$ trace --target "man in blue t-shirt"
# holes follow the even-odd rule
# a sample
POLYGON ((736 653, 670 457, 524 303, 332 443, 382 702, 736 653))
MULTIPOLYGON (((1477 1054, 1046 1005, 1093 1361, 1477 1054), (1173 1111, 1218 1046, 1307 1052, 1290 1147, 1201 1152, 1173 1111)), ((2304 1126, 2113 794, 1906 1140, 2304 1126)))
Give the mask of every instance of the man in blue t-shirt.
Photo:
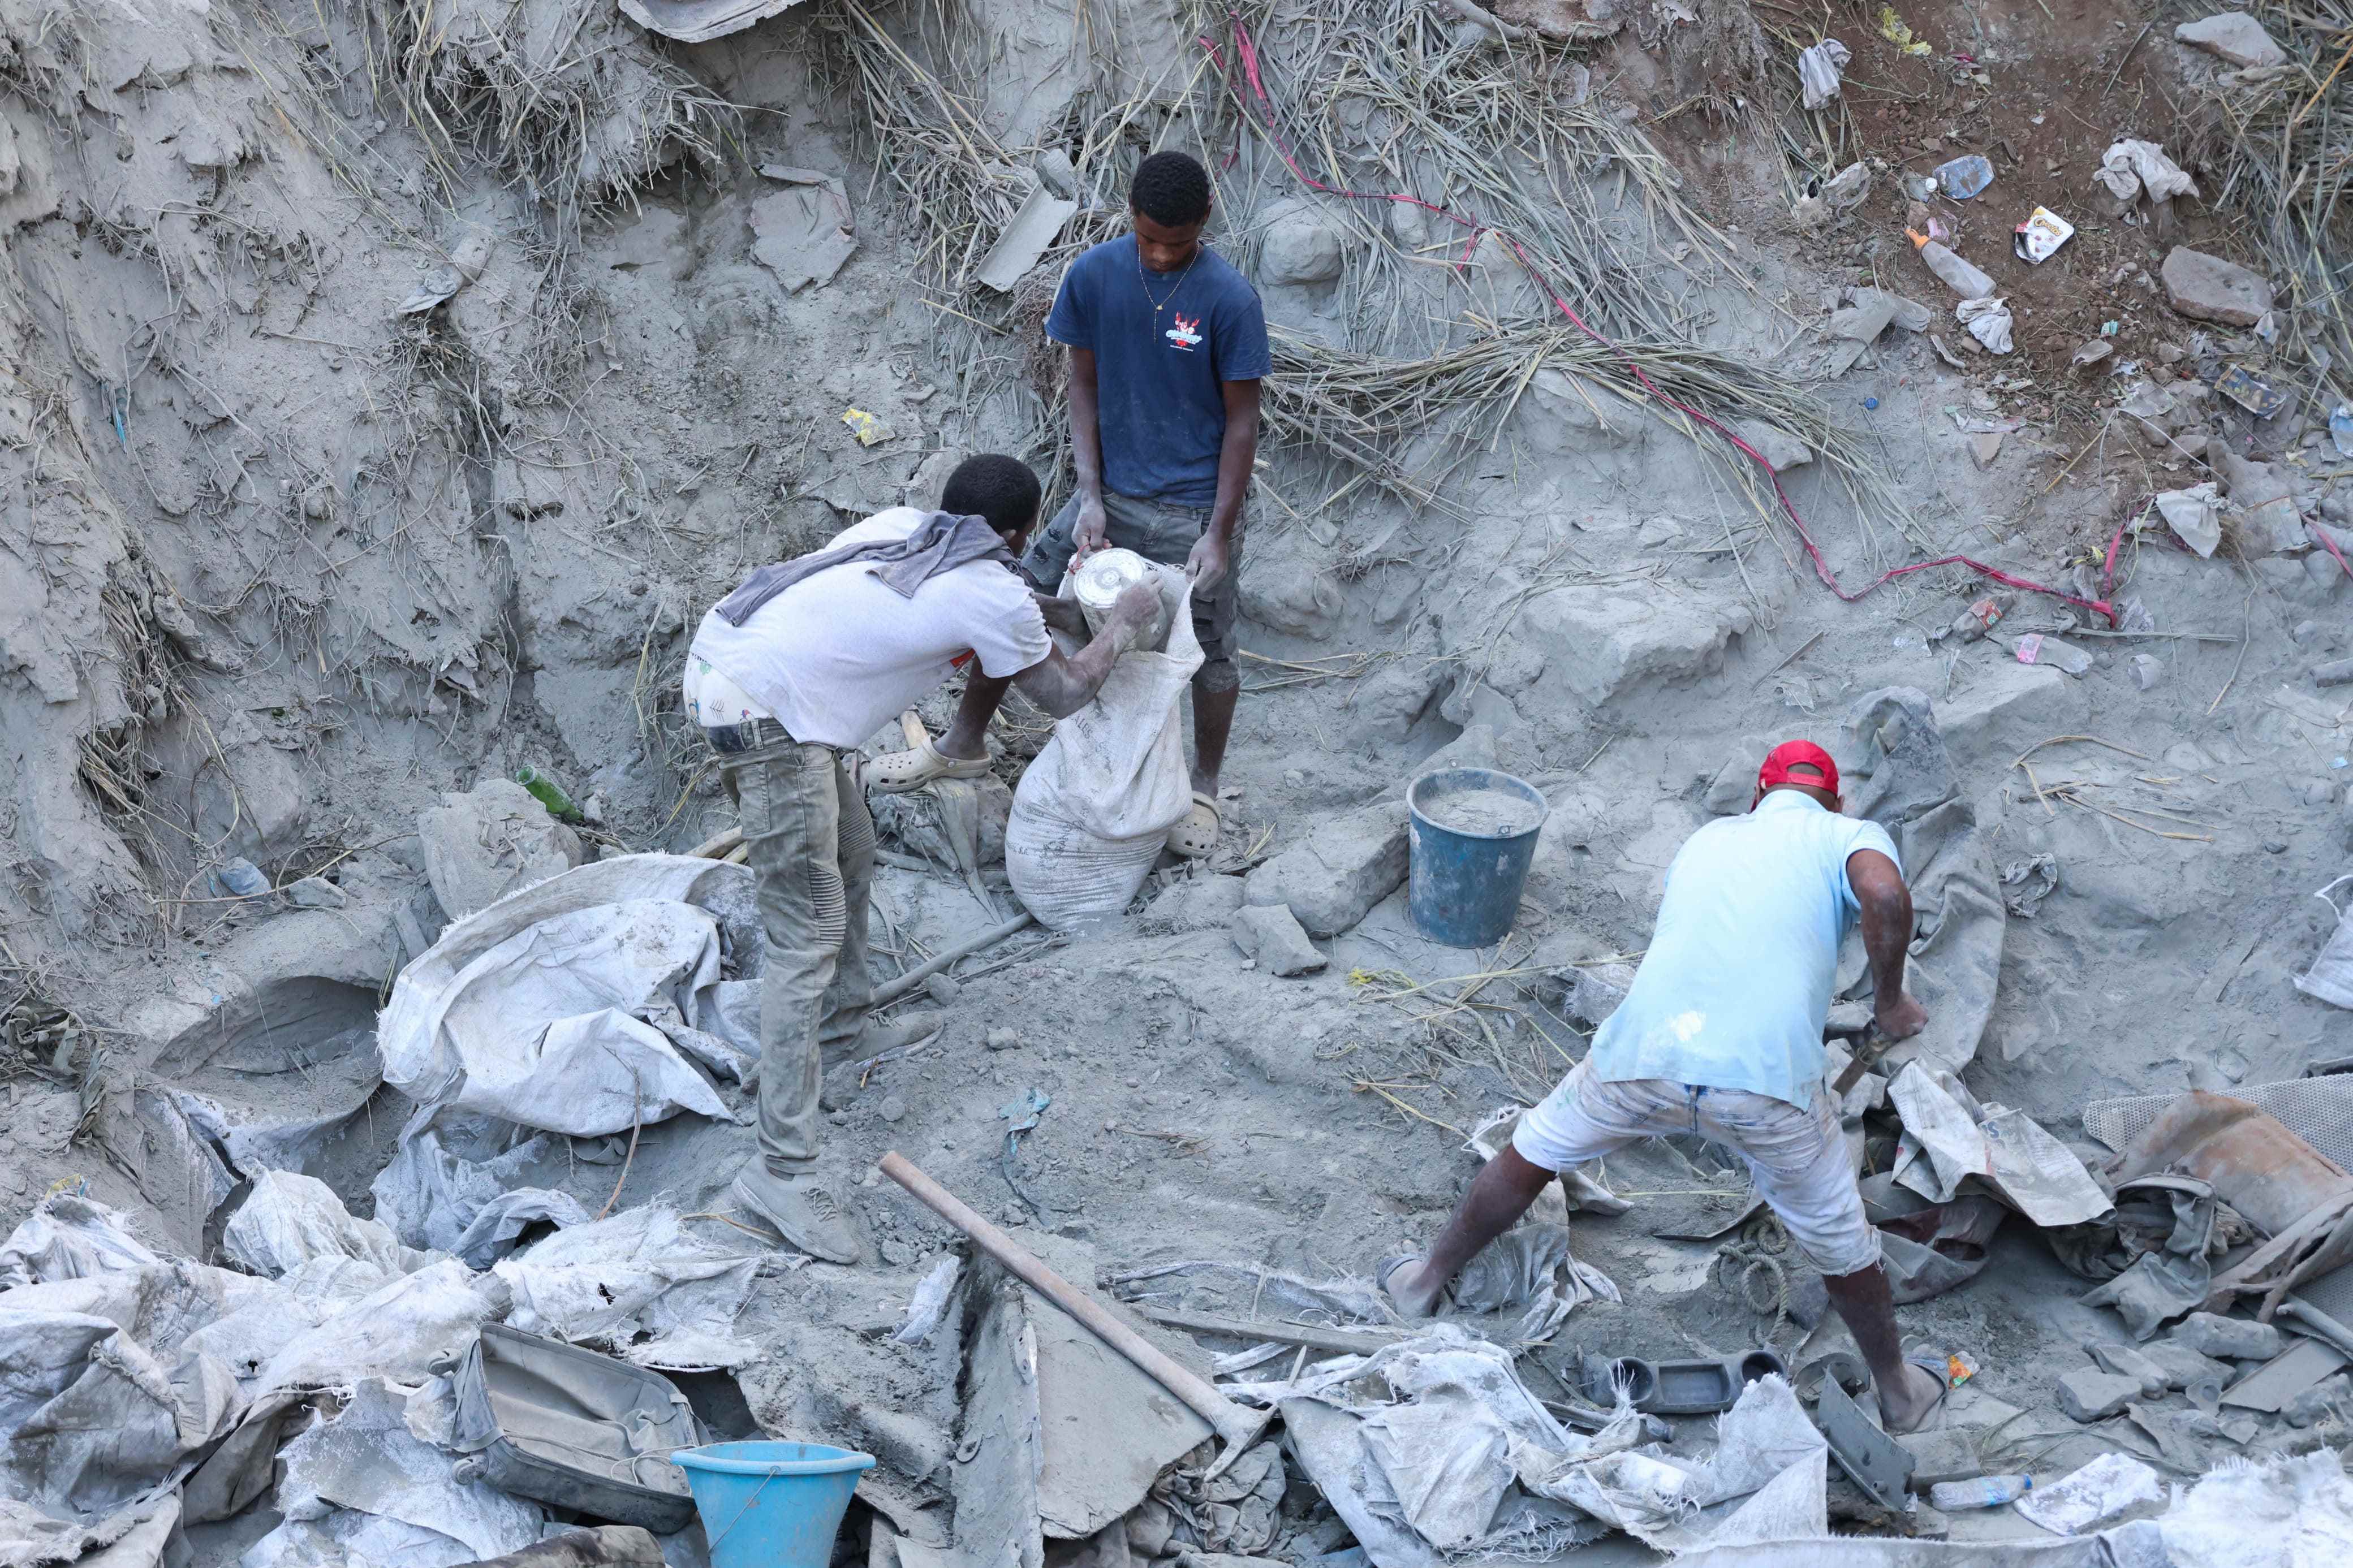
MULTIPOLYGON (((1132 234, 1089 248, 1070 266, 1045 326, 1049 337, 1071 349, 1069 394, 1077 490, 1020 560, 1024 574, 1051 593, 1073 558, 1110 545, 1186 569, 1191 577, 1194 624, 1205 658, 1194 679, 1193 809, 1170 833, 1169 847, 1188 858, 1207 857, 1219 840, 1217 790, 1240 686, 1233 636, 1245 503, 1260 433, 1261 383, 1271 365, 1261 303, 1249 281, 1200 240, 1213 205, 1208 174, 1194 157, 1165 151, 1142 161, 1131 186, 1132 234)), ((869 773, 870 784, 885 792, 917 788, 956 761, 986 757, 982 729, 1001 697, 1001 683, 975 673, 955 725, 933 745, 937 760, 918 750, 881 759, 869 773)))

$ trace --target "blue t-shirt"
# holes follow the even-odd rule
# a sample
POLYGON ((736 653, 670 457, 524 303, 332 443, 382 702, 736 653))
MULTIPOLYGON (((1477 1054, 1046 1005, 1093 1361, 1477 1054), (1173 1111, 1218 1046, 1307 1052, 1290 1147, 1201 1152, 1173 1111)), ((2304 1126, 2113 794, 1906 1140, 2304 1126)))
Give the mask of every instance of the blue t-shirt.
POLYGON ((1654 931, 1628 996, 1594 1036, 1588 1061, 1599 1082, 1653 1079, 1754 1092, 1808 1110, 1825 1068, 1820 1033, 1831 1003, 1840 948, 1859 910, 1846 863, 1857 850, 1874 849, 1902 868, 1894 841, 1876 823, 1831 813, 1797 791, 1775 791, 1747 814, 1710 823, 1689 838, 1671 865, 1654 931))
POLYGON ((1050 339, 1096 356, 1103 477, 1106 489, 1124 496, 1208 509, 1216 501, 1218 466, 1226 426, 1222 382, 1261 380, 1271 371, 1271 353, 1261 300, 1252 286, 1224 258, 1204 247, 1187 270, 1164 275, 1144 272, 1132 235, 1092 247, 1070 265, 1045 327, 1050 339))

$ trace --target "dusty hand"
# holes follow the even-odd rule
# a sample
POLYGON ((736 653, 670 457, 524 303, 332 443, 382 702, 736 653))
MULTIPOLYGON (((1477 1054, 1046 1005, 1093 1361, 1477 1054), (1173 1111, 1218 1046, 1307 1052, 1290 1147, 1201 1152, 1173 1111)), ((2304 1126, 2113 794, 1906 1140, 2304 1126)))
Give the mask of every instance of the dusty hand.
POLYGON ((1906 1039, 1920 1033, 1929 1020, 1927 1010, 1906 992, 1899 992, 1893 1001, 1874 1008, 1874 1020, 1880 1032, 1890 1040, 1906 1039))
POLYGON ((1229 564, 1228 542, 1214 531, 1203 532, 1189 553, 1186 568, 1197 593, 1206 594, 1212 590, 1226 574, 1229 564))
POLYGON ((1076 559, 1082 561, 1089 555, 1105 546, 1107 540, 1107 514, 1100 498, 1086 498, 1082 500, 1074 524, 1073 538, 1076 559))
POLYGON ((1159 612, 1160 601, 1157 589, 1150 583, 1136 583, 1123 590, 1113 603, 1105 629, 1119 638, 1123 647, 1132 647, 1152 626, 1159 612))

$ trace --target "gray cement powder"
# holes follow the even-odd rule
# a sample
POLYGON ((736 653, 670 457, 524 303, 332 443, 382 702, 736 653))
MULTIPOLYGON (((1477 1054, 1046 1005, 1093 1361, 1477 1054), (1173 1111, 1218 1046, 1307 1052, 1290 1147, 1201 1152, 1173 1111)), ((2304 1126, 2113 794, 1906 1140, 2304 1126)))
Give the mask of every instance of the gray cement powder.
POLYGON ((1421 814, 1440 826, 1468 834, 1499 837, 1519 834, 1535 827, 1543 817, 1542 806, 1517 795, 1499 789, 1484 788, 1451 793, 1424 806, 1421 814))

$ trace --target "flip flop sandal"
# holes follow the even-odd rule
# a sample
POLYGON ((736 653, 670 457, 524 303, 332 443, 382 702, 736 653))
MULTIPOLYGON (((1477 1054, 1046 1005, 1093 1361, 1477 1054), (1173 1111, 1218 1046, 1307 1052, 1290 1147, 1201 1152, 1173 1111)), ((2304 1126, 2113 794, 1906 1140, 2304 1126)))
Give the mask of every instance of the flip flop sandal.
POLYGON ((1187 814, 1170 831, 1167 842, 1169 848, 1179 857, 1189 859, 1200 859, 1211 854, 1219 843, 1222 826, 1221 816, 1216 801, 1210 795, 1197 791, 1192 795, 1193 805, 1187 814))
POLYGON ((951 759, 939 752, 934 742, 927 738, 920 747, 888 754, 874 761, 865 770, 866 784, 872 791, 884 794, 909 793, 939 779, 965 780, 983 778, 989 771, 988 758, 951 759))
POLYGON ((1939 1353, 1929 1352, 1906 1354, 1905 1360, 1905 1365, 1917 1367, 1928 1373, 1938 1383, 1938 1394, 1916 1422, 1901 1433, 1890 1432, 1890 1436, 1915 1436, 1930 1429, 1944 1410, 1944 1401, 1953 1387, 1950 1358, 1939 1353))

